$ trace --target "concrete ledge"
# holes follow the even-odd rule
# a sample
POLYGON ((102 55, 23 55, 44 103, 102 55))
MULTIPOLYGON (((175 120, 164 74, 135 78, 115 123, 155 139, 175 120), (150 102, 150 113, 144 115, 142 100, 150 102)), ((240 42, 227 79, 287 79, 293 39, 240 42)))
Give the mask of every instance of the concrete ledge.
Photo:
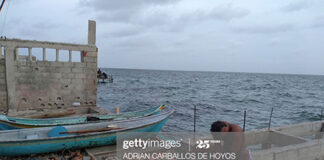
POLYGON ((283 127, 277 127, 272 129, 278 131, 285 133, 297 136, 306 136, 311 135, 315 133, 320 131, 321 127, 324 122, 324 121, 319 121, 315 122, 309 122, 297 124, 287 126, 283 127))
POLYGON ((96 45, 86 45, 78 44, 66 43, 56 42, 42 41, 30 40, 12 39, 7 39, 5 40, 0 40, 1 44, 5 46, 10 44, 10 45, 14 47, 25 48, 49 48, 65 50, 81 51, 96 52, 97 48, 96 45))
POLYGON ((266 159, 273 160, 316 160, 316 158, 323 157, 324 155, 324 148, 323 143, 322 143, 318 141, 311 141, 309 142, 304 143, 297 145, 292 145, 278 148, 270 149, 271 150, 253 152, 252 154, 254 160, 268 160, 266 159))

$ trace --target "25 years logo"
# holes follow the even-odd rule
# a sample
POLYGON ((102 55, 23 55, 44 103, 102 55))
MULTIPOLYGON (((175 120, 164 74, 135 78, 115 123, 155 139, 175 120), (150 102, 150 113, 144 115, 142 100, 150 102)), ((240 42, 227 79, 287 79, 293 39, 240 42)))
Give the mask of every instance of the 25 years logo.
POLYGON ((219 140, 197 140, 196 143, 196 145, 197 143, 196 148, 201 149, 208 149, 210 148, 210 144, 221 144, 221 141, 219 140))
POLYGON ((210 147, 210 141, 208 140, 198 140, 196 141, 197 145, 196 148, 203 149, 209 149, 210 147))

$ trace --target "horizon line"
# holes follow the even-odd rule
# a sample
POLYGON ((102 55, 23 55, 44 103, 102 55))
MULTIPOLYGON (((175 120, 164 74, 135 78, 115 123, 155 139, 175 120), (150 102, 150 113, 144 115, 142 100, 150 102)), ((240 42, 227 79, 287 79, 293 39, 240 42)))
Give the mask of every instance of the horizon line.
POLYGON ((137 70, 144 70, 161 71, 166 71, 183 72, 211 72, 228 73, 241 73, 258 74, 271 74, 288 75, 300 75, 317 76, 324 76, 324 74, 319 74, 301 73, 287 73, 265 72, 258 72, 240 71, 221 71, 203 70, 186 70, 168 69, 156 69, 138 68, 124 68, 106 67, 99 67, 99 66, 97 68, 115 69, 120 69, 137 70))

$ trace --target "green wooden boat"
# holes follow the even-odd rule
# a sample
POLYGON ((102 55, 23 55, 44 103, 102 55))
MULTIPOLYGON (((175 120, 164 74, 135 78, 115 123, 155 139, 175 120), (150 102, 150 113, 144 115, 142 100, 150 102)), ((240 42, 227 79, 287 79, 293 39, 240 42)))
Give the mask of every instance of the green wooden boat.
POLYGON ((48 127, 52 126, 69 125, 80 124, 94 122, 107 121, 120 120, 133 118, 138 117, 142 117, 154 115, 154 114, 158 114, 164 107, 164 105, 160 105, 153 108, 148 109, 140 111, 130 112, 119 114, 98 115, 92 116, 69 117, 61 118, 36 119, 22 118, 18 118, 1 115, 0 116, 0 129, 3 130, 19 129, 24 128, 48 127))
POLYGON ((122 136, 122 138, 131 138, 133 132, 143 135, 147 132, 159 132, 169 117, 175 110, 170 110, 155 115, 130 119, 113 121, 108 121, 96 123, 91 123, 75 125, 62 126, 52 127, 34 128, 14 130, 10 130, 0 131, 0 156, 13 156, 55 152, 61 150, 84 148, 115 144, 117 136, 122 136))

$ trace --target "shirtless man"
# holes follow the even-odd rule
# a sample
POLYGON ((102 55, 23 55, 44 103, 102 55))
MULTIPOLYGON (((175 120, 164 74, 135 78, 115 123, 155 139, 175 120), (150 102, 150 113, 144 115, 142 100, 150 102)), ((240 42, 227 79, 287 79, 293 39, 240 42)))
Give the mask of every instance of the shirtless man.
POLYGON ((237 157, 236 160, 252 160, 252 159, 246 146, 245 143, 243 131, 241 127, 235 124, 230 123, 225 121, 215 121, 211 126, 210 132, 223 132, 222 136, 221 137, 229 141, 225 141, 223 146, 220 148, 227 148, 232 152, 237 153, 237 157), (226 132, 238 132, 235 134, 227 134, 226 136, 226 132), (236 142, 234 143, 229 143, 231 142, 236 142), (238 133, 241 132, 243 133, 238 133))

